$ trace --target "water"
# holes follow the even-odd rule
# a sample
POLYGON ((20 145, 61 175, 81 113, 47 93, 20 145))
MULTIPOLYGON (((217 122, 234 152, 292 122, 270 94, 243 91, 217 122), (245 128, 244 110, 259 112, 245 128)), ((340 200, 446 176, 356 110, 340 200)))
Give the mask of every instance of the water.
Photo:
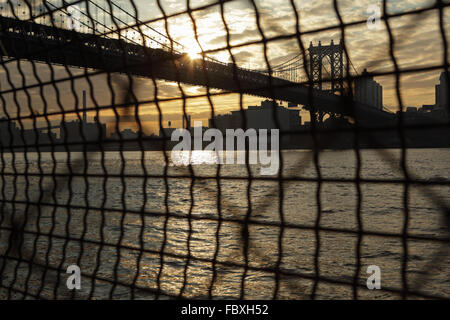
MULTIPOLYGON (((200 151, 195 153, 192 170, 202 179, 189 180, 190 168, 168 165, 167 174, 171 178, 163 179, 165 164, 162 152, 146 152, 143 167, 140 152, 123 152, 105 152, 103 161, 100 153, 87 153, 88 165, 85 169, 83 153, 60 153, 54 154, 56 166, 50 153, 38 154, 17 155, 13 162, 11 154, 4 154, 0 163, 5 174, 0 182, 4 214, 1 219, 0 253, 13 257, 20 255, 29 263, 8 258, 2 278, 3 285, 49 298, 69 298, 73 295, 66 287, 66 267, 78 263, 83 274, 82 289, 76 292, 75 298, 109 298, 111 291, 114 298, 131 298, 129 285, 133 283, 140 289, 134 290, 135 298, 153 299, 159 273, 163 298, 177 296, 182 288, 188 263, 184 297, 207 298, 213 275, 211 259, 215 256, 218 209, 218 195, 217 166, 199 163, 211 161, 212 153, 200 151), (12 211, 15 224, 26 226, 22 246, 8 247, 12 211), (159 254, 166 237, 162 272, 159 254), (192 257, 188 262, 186 258, 190 228, 190 250, 192 257), (23 174, 14 178, 13 172, 23 173, 28 168, 28 184, 23 174), (40 182, 38 172, 57 174, 53 177, 46 174, 40 182), (100 280, 94 281, 95 291, 90 277, 94 272, 100 280), (68 162, 74 175, 68 179, 68 162), (191 227, 187 218, 191 208, 191 227), (166 210, 171 215, 166 224, 166 210), (80 247, 79 237, 85 239, 80 247)), ((240 179, 220 179, 221 224, 216 266, 216 278, 212 287, 213 298, 240 298, 245 261, 242 223, 248 212, 247 191, 250 187, 250 220, 257 223, 249 223, 248 269, 245 280, 245 299, 271 299, 274 291, 280 229, 279 180, 246 180, 248 174, 246 165, 227 165, 221 167, 220 176, 225 177, 244 177, 240 179)), ((298 178, 283 181, 282 212, 286 225, 283 235, 278 299, 309 299, 314 282, 315 227, 318 211, 316 193, 318 187, 316 170, 310 151, 283 151, 283 176, 298 178)), ((321 227, 357 231, 357 187, 351 180, 357 176, 355 151, 327 151, 320 154, 321 184, 321 227)), ((422 293, 450 297, 450 275, 448 246, 439 242, 408 240, 407 278, 411 290, 419 287, 422 293)), ((404 220, 404 185, 391 183, 367 183, 361 185, 362 201, 360 210, 364 231, 402 234, 404 220)), ((447 237, 449 232, 436 199, 448 207, 450 203, 450 185, 411 185, 408 190, 409 234, 437 238, 447 237)), ((382 270, 381 288, 402 289, 403 244, 401 237, 383 237, 364 235, 361 245, 361 266, 359 283, 365 287, 368 265, 378 265, 382 270)), ((355 272, 357 235, 351 233, 322 230, 320 234, 319 271, 322 278, 352 283, 355 272)), ((428 181, 450 181, 450 150, 446 149, 408 150, 407 165, 412 177, 428 181)), ((399 150, 362 150, 361 177, 365 179, 392 180, 403 179, 399 150)), ((317 290, 317 299, 349 299, 353 297, 352 287, 320 280, 317 290)), ((361 288, 358 297, 368 299, 397 298, 397 294, 361 288)), ((259 166, 251 165, 252 176, 259 176, 259 166)), ((6 297, 9 291, 0 288, 0 297, 6 297)), ((19 292, 11 292, 12 298, 22 298, 19 292)))

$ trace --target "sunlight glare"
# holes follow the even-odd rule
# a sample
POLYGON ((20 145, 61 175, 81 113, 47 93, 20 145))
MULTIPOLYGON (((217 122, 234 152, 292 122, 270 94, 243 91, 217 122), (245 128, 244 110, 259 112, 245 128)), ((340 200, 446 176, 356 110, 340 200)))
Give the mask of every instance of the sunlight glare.
POLYGON ((191 60, 195 60, 202 59, 202 56, 200 52, 194 50, 190 50, 187 52, 189 57, 191 60))

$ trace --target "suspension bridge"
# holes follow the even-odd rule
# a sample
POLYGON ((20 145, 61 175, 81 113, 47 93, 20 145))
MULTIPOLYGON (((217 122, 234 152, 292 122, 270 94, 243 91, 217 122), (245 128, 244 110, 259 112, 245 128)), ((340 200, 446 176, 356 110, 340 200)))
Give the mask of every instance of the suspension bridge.
POLYGON ((205 56, 201 59, 191 59, 183 46, 148 24, 137 19, 131 14, 113 2, 107 8, 88 0, 90 10, 83 10, 62 0, 62 5, 58 6, 47 1, 37 10, 31 5, 0 7, 0 48, 2 56, 13 61, 21 59, 66 66, 102 70, 111 73, 124 73, 136 76, 184 83, 190 85, 201 86, 289 102, 294 105, 300 105, 319 114, 341 115, 355 117, 364 125, 370 125, 395 119, 392 114, 355 101, 344 100, 344 85, 342 44, 315 47, 311 44, 309 50, 310 58, 307 67, 311 76, 309 83, 300 77, 302 71, 305 67, 305 58, 301 53, 268 69, 256 70, 239 67, 233 63, 227 63, 205 56), (331 67, 329 73, 323 66, 323 59, 328 59, 331 67), (324 82, 323 69, 328 73, 328 80, 324 82), (329 89, 322 88, 325 82, 330 84, 329 89))

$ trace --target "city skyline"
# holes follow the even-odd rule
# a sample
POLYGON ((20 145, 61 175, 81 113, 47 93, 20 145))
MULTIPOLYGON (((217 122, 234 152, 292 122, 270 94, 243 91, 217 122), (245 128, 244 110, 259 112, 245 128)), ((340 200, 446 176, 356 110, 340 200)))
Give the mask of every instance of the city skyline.
MULTIPOLYGON (((144 115, 140 115, 140 119, 143 126, 143 133, 149 135, 153 134, 158 135, 160 129, 159 122, 154 118, 157 116, 144 115)), ((423 104, 419 106, 413 106, 405 105, 403 111, 406 112, 412 108, 419 109, 422 107, 439 106, 439 101, 438 91, 445 92, 445 84, 442 86, 443 76, 443 72, 437 79, 437 83, 433 88, 435 102, 428 104, 423 104), (442 89, 438 89, 440 86, 442 89)), ((184 128, 183 121, 183 111, 176 113, 165 115, 161 124, 164 128, 170 120, 172 127, 184 128)), ((119 129, 130 129, 135 132, 139 129, 136 124, 134 115, 124 116, 119 113, 119 129)), ((95 122, 96 112, 89 111, 83 113, 83 109, 80 105, 78 113, 74 113, 66 117, 66 121, 76 121, 86 116, 90 122, 95 122)), ((100 117, 100 122, 105 124, 107 136, 116 130, 116 125, 117 119, 115 115, 104 117, 100 117)), ((195 110, 191 113, 185 112, 192 117, 192 121, 201 121, 204 125, 208 125, 211 117, 209 112, 202 116, 195 112, 195 110)), ((290 109, 296 110, 300 113, 300 117, 305 123, 310 121, 308 112, 299 107, 290 109)), ((263 102, 266 99, 260 98, 255 98, 247 100, 252 102, 248 104, 243 104, 243 109, 246 110, 253 105, 263 102)), ((221 112, 215 112, 216 115, 224 115, 233 113, 240 110, 240 108, 234 109, 223 108, 221 112)), ((36 126, 42 128, 47 127, 47 121, 38 118, 36 126)), ((33 125, 32 121, 21 121, 25 129, 32 129, 33 125)), ((360 97, 356 91, 355 100, 370 104, 370 101, 365 98, 360 97)), ((63 119, 50 121, 51 126, 58 125, 63 119)), ((288 102, 278 101, 281 106, 288 106, 288 102)), ((384 109, 394 113, 398 111, 394 109, 390 110, 383 105, 384 109)), ((83 95, 81 93, 78 98, 81 104, 83 100, 83 95)), ((383 98, 383 90, 378 94, 383 98)), ((360 81, 355 83, 357 87, 359 83, 365 83, 360 81)), ((94 107, 87 105, 88 109, 94 107)), ((371 81, 378 85, 373 79, 371 81)), ((381 108, 379 104, 377 108, 381 108)))
MULTIPOLYGON (((403 16, 391 22, 396 44, 396 56, 400 68, 418 67, 441 64, 442 57, 434 54, 442 48, 437 16, 426 12, 418 15, 403 16), (400 33, 408 36, 399 37, 400 33), (432 47, 436 50, 425 50, 432 47)), ((229 2, 224 5, 227 16, 231 45, 236 46, 232 51, 238 65, 245 67, 264 68, 265 60, 261 44, 249 44, 261 38, 257 27, 252 3, 245 1, 229 2)), ((346 46, 360 73, 365 67, 371 72, 389 72, 392 68, 392 62, 387 49, 389 41, 386 29, 381 21, 381 30, 372 30, 364 23, 356 25, 346 32, 346 46)), ((196 18, 198 40, 204 50, 214 51, 207 55, 226 62, 231 60, 227 50, 222 48, 226 45, 226 31, 220 15, 220 6, 212 6, 196 18)), ((420 106, 434 103, 434 85, 438 84, 438 78, 441 71, 436 69, 421 73, 403 74, 401 80, 401 91, 404 106, 420 106)), ((256 1, 257 8, 261 14, 260 19, 264 23, 265 35, 269 37, 295 33, 295 20, 290 1, 277 1, 277 11, 270 10, 273 1, 256 1)), ((300 28, 304 33, 311 29, 310 25, 321 24, 324 29, 336 25, 338 21, 331 2, 327 5, 310 1, 295 1, 297 10, 300 14, 300 28)), ((179 26, 192 26, 190 18, 186 13, 168 19, 169 34, 177 41, 186 46, 193 57, 199 49, 193 28, 179 26)), ((158 94, 161 99, 177 98, 179 100, 160 103, 163 109, 164 121, 175 121, 182 112, 180 94, 177 83, 158 81, 158 94)), ((356 5, 350 1, 339 1, 339 7, 345 22, 359 21, 370 18, 368 10, 371 5, 380 7, 381 1, 361 1, 356 5)), ((269 43, 267 54, 272 65, 291 57, 299 51, 297 39, 295 37, 269 43)), ((157 3, 137 0, 136 5, 140 14, 140 19, 157 20, 152 24, 160 32, 167 33, 157 3)), ((374 77, 384 88, 383 102, 386 108, 395 113, 398 105, 394 88, 395 76, 374 77)), ((205 97, 187 101, 187 112, 197 120, 207 121, 211 114, 211 107, 205 97)), ((240 109, 239 94, 225 94, 213 97, 215 111, 219 113, 240 109)), ((388 1, 387 8, 390 13, 418 10, 430 5, 433 1, 408 1, 392 2, 388 1)), ((94 95, 99 105, 107 105, 111 98, 105 76, 99 75, 91 78, 96 84, 94 95)), ((324 43, 341 38, 340 29, 334 29, 315 34, 306 34, 302 40, 306 48, 311 40, 315 45, 320 41, 324 43)), ((151 80, 134 78, 135 92, 140 102, 152 100, 154 92, 151 80)), ((58 83, 61 103, 65 110, 74 110, 75 99, 68 83, 58 83)), ((166 14, 170 15, 185 10, 184 2, 170 1, 162 4, 166 14)), ((43 91, 48 93, 47 102, 48 111, 58 110, 59 106, 54 96, 55 90, 47 85, 43 91)), ((155 105, 142 103, 140 107, 142 118, 154 119, 157 114, 155 105)), ((30 96, 38 98, 33 101, 33 112, 43 114, 43 104, 36 89, 30 88, 30 96)), ((73 81, 77 92, 83 89, 88 90, 88 105, 93 106, 88 83, 83 79, 73 81)), ((21 81, 17 66, 8 64, 13 85, 19 85, 21 81)), ((200 95, 206 92, 204 88, 182 85, 187 95, 200 95)), ((23 106, 21 116, 29 114, 25 92, 18 92, 17 99, 23 106)), ((21 65, 31 84, 38 81, 32 77, 31 63, 22 61, 21 65)), ((37 63, 36 68, 42 76, 42 81, 49 81, 48 65, 37 63)), ((6 107, 14 118, 15 109, 12 94, 5 94, 6 107)), ((117 89, 128 81, 125 76, 114 76, 112 86, 117 89)), ((0 71, 0 81, 5 91, 11 88, 6 78, 5 69, 0 71)), ((54 66, 56 79, 66 77, 67 73, 63 67, 54 66)), ((259 103, 260 99, 250 96, 244 96, 243 106, 259 103)), ((153 131, 159 127, 156 121, 151 120, 146 123, 153 131)), ((192 1, 192 7, 207 5, 208 1, 192 1)), ((112 111, 104 111, 99 117, 113 117, 112 111)), ((80 75, 85 71, 69 68, 74 75, 80 75)), ((302 110, 302 117, 307 120, 310 115, 302 110)), ((444 23, 450 23, 449 15, 444 15, 444 23)), ((214 93, 219 93, 217 89, 210 89, 214 93)), ((125 7, 130 3, 123 1, 125 7)), ((90 112, 89 117, 95 116, 90 112)))

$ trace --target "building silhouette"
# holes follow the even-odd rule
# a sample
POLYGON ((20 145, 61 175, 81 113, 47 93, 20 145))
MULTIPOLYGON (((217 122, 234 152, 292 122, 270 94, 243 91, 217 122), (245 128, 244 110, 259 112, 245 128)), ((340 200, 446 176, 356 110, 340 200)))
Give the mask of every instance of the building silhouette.
POLYGON ((439 84, 435 85, 435 105, 424 105, 418 109, 418 112, 432 118, 434 121, 439 122, 445 121, 448 117, 449 97, 449 78, 450 74, 447 72, 441 72, 439 79, 439 84))
POLYGON ((362 74, 362 77, 355 80, 355 99, 356 101, 367 105, 377 109, 382 110, 383 108, 383 97, 382 86, 374 80, 372 76, 371 77, 365 68, 362 74))
POLYGON ((442 72, 439 79, 440 80, 440 84, 436 86, 436 109, 446 109, 449 104, 449 91, 448 93, 450 83, 449 82, 450 73, 448 72, 442 72))
POLYGON ((77 119, 72 121, 61 121, 60 126, 60 140, 69 143, 77 143, 85 141, 93 142, 94 141, 100 141, 106 138, 106 124, 100 122, 98 118, 94 116, 94 122, 89 122, 87 118, 86 105, 86 91, 83 91, 83 111, 81 120, 77 119))
POLYGON ((250 128, 257 129, 280 129, 280 131, 291 131, 298 130, 301 125, 301 117, 298 110, 289 109, 282 106, 273 101, 266 100, 261 103, 261 106, 249 106, 247 109, 234 111, 228 114, 218 115, 209 120, 209 127, 213 127, 219 129, 225 134, 227 129, 250 128))

